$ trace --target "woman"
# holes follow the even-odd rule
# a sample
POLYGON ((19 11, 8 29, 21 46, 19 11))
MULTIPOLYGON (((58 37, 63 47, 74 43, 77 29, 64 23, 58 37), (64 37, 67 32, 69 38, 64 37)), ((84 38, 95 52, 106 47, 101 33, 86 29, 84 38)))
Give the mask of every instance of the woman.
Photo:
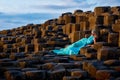
POLYGON ((91 36, 87 38, 83 38, 80 40, 70 45, 65 48, 63 48, 59 50, 53 50, 53 54, 54 53, 58 55, 77 55, 78 54, 80 49, 83 47, 87 46, 91 46, 92 45, 88 45, 94 42, 95 43, 96 43, 97 35, 95 30, 92 30, 91 32, 91 36))

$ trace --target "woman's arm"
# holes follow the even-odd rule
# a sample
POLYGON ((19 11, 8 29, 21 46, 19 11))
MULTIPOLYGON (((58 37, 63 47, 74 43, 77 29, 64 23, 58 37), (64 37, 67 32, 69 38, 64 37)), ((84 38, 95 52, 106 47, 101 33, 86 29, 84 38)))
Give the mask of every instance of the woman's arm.
POLYGON ((94 43, 95 45, 97 41, 97 37, 94 37, 94 43))
POLYGON ((98 35, 96 34, 94 34, 94 43, 95 45, 98 40, 98 35))
POLYGON ((92 47, 94 43, 95 45, 96 43, 98 38, 96 34, 92 35, 94 36, 93 40, 93 44, 90 44, 86 46, 92 47))

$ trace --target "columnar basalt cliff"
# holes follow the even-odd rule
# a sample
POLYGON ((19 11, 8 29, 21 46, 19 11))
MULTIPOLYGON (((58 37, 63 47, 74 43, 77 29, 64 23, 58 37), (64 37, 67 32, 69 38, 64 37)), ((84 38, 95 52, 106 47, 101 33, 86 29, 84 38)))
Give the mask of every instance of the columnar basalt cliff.
POLYGON ((42 24, 30 24, 9 30, 6 30, 0 31, 0 80, 119 80, 120 78, 120 6, 113 7, 107 6, 103 6, 105 7, 96 7, 93 12, 90 11, 84 12, 81 10, 77 10, 72 13, 70 12, 64 13, 56 19, 53 19, 49 20, 42 24), (84 37, 86 37, 90 36, 91 32, 91 30, 93 30, 96 29, 98 33, 99 38, 97 43, 93 44, 93 46, 91 47, 83 47, 80 51, 78 55, 73 55, 69 56, 65 55, 57 55, 52 53, 51 50, 55 49, 59 49, 65 47, 70 44, 84 37))

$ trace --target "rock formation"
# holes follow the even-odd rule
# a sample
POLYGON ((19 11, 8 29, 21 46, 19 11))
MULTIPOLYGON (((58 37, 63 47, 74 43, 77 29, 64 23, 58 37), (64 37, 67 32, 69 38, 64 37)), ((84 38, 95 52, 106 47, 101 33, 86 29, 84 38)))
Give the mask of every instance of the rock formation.
POLYGON ((70 12, 64 13, 56 19, 53 19, 49 20, 42 24, 30 24, 9 30, 6 30, 0 31, 0 80, 119 80, 120 78, 120 6, 113 7, 107 6, 103 6, 105 7, 96 7, 93 12, 90 11, 84 12, 81 10, 77 10, 72 13, 70 12), (96 29, 98 33, 99 39, 99 41, 95 44, 93 44, 93 47, 84 47, 80 50, 80 54, 76 55, 66 56, 68 55, 56 55, 51 52, 51 50, 55 49, 59 49, 64 47, 84 37, 86 37, 90 36, 91 32, 92 29, 96 29))

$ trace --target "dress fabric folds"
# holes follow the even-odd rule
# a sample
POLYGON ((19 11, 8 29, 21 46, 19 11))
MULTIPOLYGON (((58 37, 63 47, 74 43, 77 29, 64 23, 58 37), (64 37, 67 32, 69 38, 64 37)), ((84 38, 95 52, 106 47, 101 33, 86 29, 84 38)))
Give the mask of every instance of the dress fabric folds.
POLYGON ((84 47, 89 44, 93 43, 94 38, 95 37, 91 35, 91 36, 87 38, 83 38, 77 41, 70 45, 65 48, 62 48, 58 50, 52 50, 53 52, 54 53, 58 55, 77 55, 82 47, 84 47))

